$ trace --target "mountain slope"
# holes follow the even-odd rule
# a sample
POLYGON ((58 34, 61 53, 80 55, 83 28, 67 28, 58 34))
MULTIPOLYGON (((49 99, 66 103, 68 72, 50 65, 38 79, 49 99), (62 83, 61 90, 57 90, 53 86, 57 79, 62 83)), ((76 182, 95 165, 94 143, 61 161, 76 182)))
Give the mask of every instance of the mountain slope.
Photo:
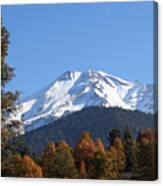
POLYGON ((99 71, 89 70, 85 72, 74 71, 70 71, 66 72, 60 76, 50 85, 31 96, 22 101, 17 107, 18 108, 15 116, 12 116, 12 118, 21 119, 24 121, 26 131, 29 131, 38 128, 73 112, 78 111, 84 108, 92 106, 115 107, 119 107, 124 109, 135 110, 139 110, 145 112, 153 112, 153 86, 144 84, 126 81, 118 77, 99 71))
POLYGON ((119 129, 123 133, 126 126, 127 125, 132 133, 133 137, 137 137, 139 130, 146 128, 154 128, 157 123, 155 115, 151 114, 147 114, 139 111, 131 111, 118 108, 113 108, 97 107, 98 106, 86 108, 66 116, 62 118, 47 125, 32 131, 28 132, 23 136, 26 144, 33 152, 37 153, 41 153, 43 149, 47 146, 47 144, 51 141, 65 140, 72 146, 76 145, 83 131, 87 131, 91 132, 93 139, 100 137, 107 148, 108 144, 108 139, 107 139, 109 132, 114 128, 119 129))

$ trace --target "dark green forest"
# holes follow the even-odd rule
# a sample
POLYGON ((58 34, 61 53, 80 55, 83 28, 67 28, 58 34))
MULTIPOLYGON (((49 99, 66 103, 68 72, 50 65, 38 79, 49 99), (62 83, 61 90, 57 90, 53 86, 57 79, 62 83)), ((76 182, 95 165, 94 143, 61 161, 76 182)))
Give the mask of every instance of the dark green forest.
POLYGON ((118 108, 91 107, 89 107, 77 112, 73 113, 45 126, 27 133, 22 137, 25 143, 34 153, 39 154, 42 152, 43 148, 47 145, 49 141, 56 141, 63 140, 67 141, 70 146, 74 147, 77 142, 83 131, 89 131, 92 135, 93 139, 100 137, 106 148, 109 144, 109 141, 107 140, 108 132, 115 128, 120 130, 123 133, 126 126, 128 126, 134 138, 136 138, 139 130, 146 128, 154 128, 157 122, 157 115, 147 114, 137 111, 131 111, 118 108))

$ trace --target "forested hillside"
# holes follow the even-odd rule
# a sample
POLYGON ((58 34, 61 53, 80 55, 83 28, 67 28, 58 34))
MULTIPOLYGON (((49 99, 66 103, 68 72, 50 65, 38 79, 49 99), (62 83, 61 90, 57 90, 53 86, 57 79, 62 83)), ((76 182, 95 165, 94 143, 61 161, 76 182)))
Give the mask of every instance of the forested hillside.
POLYGON ((114 128, 119 129, 122 133, 127 125, 135 138, 140 129, 146 128, 154 128, 155 118, 152 114, 146 114, 142 112, 136 111, 129 111, 118 108, 90 107, 74 113, 56 121, 48 125, 27 133, 24 137, 24 140, 27 146, 35 153, 41 153, 43 149, 48 143, 50 141, 66 140, 71 146, 75 145, 83 131, 87 131, 91 132, 94 139, 100 136, 105 146, 109 146, 107 138, 109 132, 114 128))

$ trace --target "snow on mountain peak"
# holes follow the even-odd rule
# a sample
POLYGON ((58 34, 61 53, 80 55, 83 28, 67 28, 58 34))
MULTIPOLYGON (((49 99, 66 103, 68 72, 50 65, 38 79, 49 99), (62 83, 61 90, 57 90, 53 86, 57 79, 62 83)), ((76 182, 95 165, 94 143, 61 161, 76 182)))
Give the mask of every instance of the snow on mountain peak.
POLYGON ((57 80, 64 81, 74 79, 74 78, 78 78, 80 76, 81 72, 77 71, 68 71, 62 74, 62 75, 57 78, 57 80))
POLYGON ((90 106, 118 107, 126 109, 135 110, 140 110, 144 112, 153 112, 153 86, 144 84, 131 82, 101 71, 97 71, 90 69, 84 72, 76 71, 68 71, 59 76, 55 81, 45 88, 36 93, 29 97, 23 100, 17 107, 16 115, 11 117, 14 119, 21 119, 24 121, 25 127, 27 131, 34 129, 47 124, 63 116, 90 106))

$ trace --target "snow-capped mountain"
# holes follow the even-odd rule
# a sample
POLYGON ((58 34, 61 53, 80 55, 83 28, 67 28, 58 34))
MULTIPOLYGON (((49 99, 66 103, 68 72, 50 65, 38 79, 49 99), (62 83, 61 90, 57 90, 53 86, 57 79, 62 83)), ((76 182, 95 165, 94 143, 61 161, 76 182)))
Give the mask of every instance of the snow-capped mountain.
POLYGON ((60 76, 52 83, 48 86, 29 97, 25 99, 17 106, 17 110, 15 116, 11 115, 12 119, 22 119, 24 122, 26 131, 29 131, 50 123, 50 122, 73 112, 81 110, 83 108, 91 106, 118 107, 125 109, 134 110, 139 110, 145 112, 153 113, 153 86, 151 85, 134 82, 127 81, 115 76, 106 73, 101 71, 88 70, 87 72, 71 71, 66 72, 60 76))

